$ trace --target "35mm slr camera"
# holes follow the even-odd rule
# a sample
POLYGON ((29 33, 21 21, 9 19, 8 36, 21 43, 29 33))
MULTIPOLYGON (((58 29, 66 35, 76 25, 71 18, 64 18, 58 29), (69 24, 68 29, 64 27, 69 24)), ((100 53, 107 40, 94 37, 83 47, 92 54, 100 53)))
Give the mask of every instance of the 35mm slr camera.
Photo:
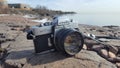
POLYGON ((83 37, 81 33, 80 33, 78 28, 78 24, 73 22, 72 20, 60 17, 55 17, 57 18, 54 18, 52 22, 47 22, 39 26, 32 27, 28 33, 27 35, 27 39, 31 40, 32 39, 34 43, 35 51, 37 53, 38 53, 49 50, 53 49, 64 54, 72 56, 78 53, 82 49, 84 41, 83 42, 83 37))

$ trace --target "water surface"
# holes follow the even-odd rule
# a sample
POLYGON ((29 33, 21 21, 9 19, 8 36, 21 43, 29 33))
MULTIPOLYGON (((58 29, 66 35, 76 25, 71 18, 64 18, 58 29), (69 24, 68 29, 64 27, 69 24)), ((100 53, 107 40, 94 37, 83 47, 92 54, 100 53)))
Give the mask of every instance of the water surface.
POLYGON ((120 26, 120 14, 119 13, 117 14, 118 13, 114 14, 116 13, 112 14, 113 13, 107 14, 96 14, 98 13, 94 14, 95 13, 91 14, 72 14, 62 16, 65 17, 72 19, 77 22, 81 23, 82 24, 95 25, 101 26, 110 25, 115 25, 120 26))

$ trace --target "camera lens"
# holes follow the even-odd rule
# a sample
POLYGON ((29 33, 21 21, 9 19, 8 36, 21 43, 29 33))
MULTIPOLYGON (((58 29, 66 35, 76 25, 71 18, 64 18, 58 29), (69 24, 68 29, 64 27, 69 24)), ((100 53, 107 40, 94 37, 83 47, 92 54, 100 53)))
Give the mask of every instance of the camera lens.
POLYGON ((64 48, 66 52, 72 55, 73 55, 79 52, 80 50, 79 49, 82 44, 81 43, 81 38, 79 34, 77 33, 73 33, 69 35, 65 38, 64 44, 64 48))
POLYGON ((68 55, 72 56, 78 53, 78 51, 79 53, 81 49, 82 49, 84 41, 83 42, 83 38, 81 34, 81 33, 71 29, 63 29, 59 30, 56 34, 55 42, 55 46, 58 51, 68 55))

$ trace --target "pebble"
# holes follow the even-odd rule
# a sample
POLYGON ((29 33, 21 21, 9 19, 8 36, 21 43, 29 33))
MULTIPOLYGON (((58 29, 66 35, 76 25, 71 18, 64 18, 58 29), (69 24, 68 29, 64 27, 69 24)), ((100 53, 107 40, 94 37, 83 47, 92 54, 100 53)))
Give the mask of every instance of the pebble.
POLYGON ((83 46, 83 49, 87 50, 87 45, 85 43, 83 46))
POLYGON ((105 58, 108 58, 108 51, 105 49, 101 49, 100 52, 101 56, 105 58))
POLYGON ((116 63, 117 67, 120 68, 120 63, 116 63))
POLYGON ((110 58, 115 58, 116 56, 113 52, 109 51, 108 53, 110 58))

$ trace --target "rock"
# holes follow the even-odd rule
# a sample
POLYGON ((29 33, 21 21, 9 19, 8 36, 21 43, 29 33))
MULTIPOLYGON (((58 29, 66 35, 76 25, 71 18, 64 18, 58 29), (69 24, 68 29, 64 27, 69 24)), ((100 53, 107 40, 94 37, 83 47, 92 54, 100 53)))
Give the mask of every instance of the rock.
POLYGON ((50 53, 42 55, 38 55, 31 58, 28 62, 29 63, 27 63, 22 67, 25 68, 117 68, 115 65, 109 62, 102 58, 98 55, 97 54, 96 52, 83 50, 74 57, 66 57, 57 53, 50 53))
POLYGON ((115 58, 116 56, 113 52, 109 51, 108 53, 110 58, 115 58))
POLYGON ((4 33, 0 33, 0 36, 4 35, 2 34, 4 33))
POLYGON ((118 46, 118 50, 120 50, 120 46, 118 46))
POLYGON ((23 31, 24 28, 16 27, 18 28, 14 27, 10 29, 12 30, 19 31, 23 31))
POLYGON ((95 41, 89 39, 85 39, 85 43, 88 44, 95 45, 100 44, 95 41))
POLYGON ((6 41, 15 41, 15 39, 6 39, 6 41))
POLYGON ((108 58, 109 61, 114 63, 119 62, 120 62, 120 57, 116 57, 114 58, 108 58))
POLYGON ((119 47, 117 55, 118 56, 120 57, 120 47, 119 47))
POLYGON ((7 50, 2 48, 0 48, 0 58, 1 62, 3 59, 7 54, 7 50))
POLYGON ((26 51, 21 51, 11 52, 5 59, 5 65, 3 66, 7 67, 11 66, 19 68, 21 68, 21 65, 23 65, 27 63, 27 61, 35 54, 31 54, 33 53, 33 50, 24 50, 26 51))
POLYGON ((7 38, 3 35, 1 35, 0 38, 7 38))
POLYGON ((99 30, 96 31, 100 32, 105 32, 105 30, 99 29, 99 30))
POLYGON ((120 54, 116 55, 119 57, 120 57, 120 54))
POLYGON ((100 55, 105 58, 108 58, 108 51, 105 49, 101 49, 100 51, 100 55))
POLYGON ((105 47, 106 46, 102 45, 93 45, 92 50, 96 51, 97 52, 101 52, 99 51, 105 47))
POLYGON ((34 49, 32 40, 28 41, 26 38, 26 34, 24 33, 21 34, 21 32, 19 36, 18 34, 18 36, 14 42, 9 44, 10 45, 8 51, 9 49, 8 53, 9 53, 7 57, 5 59, 5 64, 4 65, 6 68, 10 66, 14 67, 18 67, 16 68, 20 67, 21 68, 21 66, 25 64, 26 62, 27 64, 27 60, 30 60, 28 59, 34 55, 34 50, 32 49, 34 49))
POLYGON ((0 38, 0 42, 2 43, 7 41, 6 40, 5 38, 0 38))
POLYGON ((120 68, 120 63, 116 63, 117 67, 120 68))
POLYGON ((87 50, 87 47, 84 43, 83 48, 83 49, 87 50))
POLYGON ((110 42, 106 42, 106 44, 109 44, 111 46, 120 47, 120 40, 116 39, 110 39, 110 42))
POLYGON ((110 45, 109 47, 109 51, 110 51, 116 55, 117 55, 118 51, 118 48, 114 46, 110 45))
POLYGON ((90 49, 94 46, 92 45, 96 45, 100 44, 92 40, 86 39, 85 38, 85 43, 88 49, 90 49))

